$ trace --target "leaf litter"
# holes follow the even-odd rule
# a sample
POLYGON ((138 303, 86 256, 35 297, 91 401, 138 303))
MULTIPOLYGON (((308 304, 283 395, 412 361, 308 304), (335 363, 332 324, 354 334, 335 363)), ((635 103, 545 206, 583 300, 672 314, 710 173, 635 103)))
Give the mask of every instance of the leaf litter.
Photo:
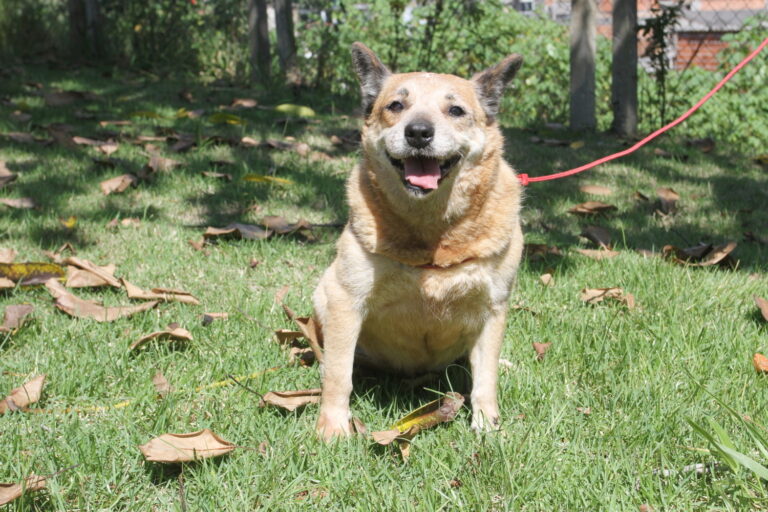
POLYGON ((46 487, 46 477, 32 474, 20 483, 0 483, 0 505, 8 504, 22 496, 26 493, 41 490, 46 487))
POLYGON ((259 403, 259 407, 274 406, 290 411, 294 411, 298 408, 311 404, 316 404, 320 403, 321 393, 321 388, 314 388, 312 389, 290 391, 271 391, 264 394, 261 398, 259 403))
POLYGON ((630 293, 625 293, 623 289, 618 287, 613 287, 609 288, 588 288, 582 289, 580 297, 582 301, 591 304, 595 304, 601 302, 606 299, 610 299, 615 300, 625 305, 629 309, 634 309, 636 305, 634 296, 630 293))
POLYGON ((223 439, 209 429, 205 429, 190 433, 166 433, 154 438, 145 444, 138 446, 146 461, 170 464, 196 461, 203 459, 221 456, 231 452, 236 448, 234 444, 223 439))
POLYGON ((174 322, 168 325, 166 329, 161 331, 156 331, 146 335, 135 341, 130 345, 129 349, 134 350, 152 340, 177 341, 187 342, 193 340, 191 333, 187 330, 179 326, 179 324, 174 322))
POLYGON ((178 302, 195 305, 200 305, 200 301, 190 293, 182 290, 163 288, 152 288, 149 292, 129 282, 124 278, 120 280, 126 290, 128 298, 136 300, 144 300, 170 302, 178 302))
POLYGON ((43 374, 35 377, 25 383, 21 386, 12 390, 0 403, 0 415, 10 411, 24 410, 30 405, 39 401, 45 381, 46 375, 43 374))
POLYGON ((90 318, 99 322, 110 322, 122 317, 125 317, 154 308, 158 303, 158 301, 150 301, 137 306, 124 306, 106 307, 99 303, 94 301, 81 299, 72 294, 57 280, 53 278, 46 281, 45 285, 48 290, 55 299, 54 303, 57 308, 71 316, 82 318, 90 318))
POLYGON ((9 305, 5 308, 3 324, 0 327, 0 332, 14 332, 20 328, 26 321, 28 316, 35 310, 34 306, 27 304, 22 304, 20 305, 9 305))

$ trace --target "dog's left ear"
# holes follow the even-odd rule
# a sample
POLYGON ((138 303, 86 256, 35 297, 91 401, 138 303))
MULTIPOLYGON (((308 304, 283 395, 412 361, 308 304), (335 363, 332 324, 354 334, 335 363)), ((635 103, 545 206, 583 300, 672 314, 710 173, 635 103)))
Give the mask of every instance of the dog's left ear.
POLYGON ((374 103, 380 91, 385 80, 391 73, 382 63, 372 50, 360 42, 354 42, 351 49, 353 64, 360 81, 361 85, 362 102, 366 117, 370 114, 374 103))
POLYGON ((498 112, 501 98, 506 87, 515 75, 523 63, 523 57, 518 54, 512 54, 507 57, 496 65, 474 75, 471 80, 475 85, 479 99, 490 122, 494 119, 498 112))

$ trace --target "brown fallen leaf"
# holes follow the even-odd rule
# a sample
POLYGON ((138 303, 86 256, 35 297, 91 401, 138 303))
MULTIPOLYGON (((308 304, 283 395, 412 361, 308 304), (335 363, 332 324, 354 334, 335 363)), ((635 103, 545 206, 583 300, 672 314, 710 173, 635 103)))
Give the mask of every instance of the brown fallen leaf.
POLYGON ((584 185, 580 187, 580 191, 590 194, 595 195, 604 196, 608 196, 613 194, 613 190, 608 187, 597 185, 584 185))
POLYGON ((54 298, 56 307, 71 316, 83 318, 90 318, 96 321, 103 322, 113 321, 119 318, 133 315, 133 314, 154 308, 158 303, 158 301, 152 301, 136 306, 128 306, 106 307, 96 302, 82 299, 77 297, 72 294, 60 283, 56 279, 52 278, 47 281, 45 285, 54 298))
POLYGON ((168 158, 162 156, 157 154, 152 154, 149 161, 146 165, 145 169, 149 174, 157 172, 165 172, 170 171, 181 164, 181 162, 168 158))
POLYGON ((416 434, 423 430, 434 427, 439 424, 452 421, 465 402, 463 395, 453 392, 448 392, 441 398, 425 405, 413 411, 397 422, 388 430, 370 433, 375 441, 383 445, 387 445, 397 441, 403 459, 407 460, 410 455, 410 442, 416 434))
POLYGON ((633 295, 629 293, 625 294, 622 288, 612 287, 613 288, 582 289, 581 294, 581 300, 590 304, 595 304, 604 300, 605 299, 613 299, 618 301, 627 306, 628 309, 633 309, 636 305, 635 300, 633 295))
POLYGON ((0 276, 23 286, 31 286, 45 283, 52 278, 63 278, 65 273, 64 269, 61 265, 54 263, 32 262, 25 262, 23 263, 0 263, 0 276))
POLYGON ((33 378, 19 387, 12 390, 9 395, 4 398, 0 403, 0 414, 4 414, 8 411, 14 411, 26 408, 30 405, 36 403, 40 399, 45 381, 47 375, 43 374, 33 378))
POLYGON ((638 191, 635 191, 632 197, 636 200, 643 201, 645 202, 650 201, 650 198, 644 194, 638 191))
POLYGON ((122 278, 121 281, 126 290, 128 298, 136 300, 145 300, 169 302, 178 302, 195 305, 200 305, 200 301, 190 293, 185 291, 162 288, 152 288, 151 291, 146 291, 122 278))
POLYGON ((587 202, 576 205, 568 210, 569 213, 583 215, 593 215, 616 210, 616 206, 596 201, 587 201, 587 202))
POLYGON ((3 204, 11 208, 18 209, 33 209, 37 207, 37 203, 33 199, 28 197, 22 198, 0 198, 0 204, 3 204))
POLYGON ((228 319, 228 313, 224 312, 209 312, 203 314, 202 321, 202 325, 205 326, 209 325, 218 319, 224 320, 228 319))
POLYGON ((544 359, 545 355, 550 348, 552 344, 551 342, 543 343, 533 342, 532 345, 536 353, 536 358, 540 361, 544 359))
POLYGON ((315 321, 313 317, 297 317, 293 311, 286 304, 282 304, 284 311, 289 319, 295 322, 307 340, 315 355, 316 360, 320 363, 323 363, 323 340, 322 331, 319 324, 315 321))
POLYGON ((577 407, 576 410, 581 413, 585 415, 590 415, 591 413, 591 408, 589 407, 577 407))
POLYGON ((759 373, 768 373, 768 358, 762 354, 756 352, 753 357, 753 365, 755 369, 759 373))
POLYGON ((108 229, 115 229, 121 226, 124 227, 138 226, 141 224, 141 220, 139 218, 131 217, 121 219, 115 218, 108 222, 105 226, 108 229))
POLYGON ((110 125, 115 126, 130 126, 134 123, 128 120, 103 120, 98 123, 101 127, 106 127, 110 125))
POLYGON ((0 188, 1 188, 17 179, 17 174, 10 171, 7 167, 5 161, 0 160, 0 188))
POLYGON ((88 260, 79 258, 75 256, 71 256, 62 261, 66 264, 75 267, 98 277, 110 286, 118 288, 122 286, 120 281, 114 276, 115 267, 113 263, 106 266, 98 266, 88 260))
POLYGON ((765 299, 756 295, 755 294, 754 299, 756 304, 765 320, 768 321, 768 300, 765 299))
POLYGON ((265 407, 268 405, 279 407, 289 411, 293 411, 300 407, 310 404, 316 404, 320 402, 321 392, 320 388, 291 391, 271 391, 263 395, 259 403, 259 407, 265 407))
POLYGON ((3 324, 0 327, 0 332, 12 332, 20 328, 25 322, 27 316, 35 310, 34 306, 27 304, 22 304, 20 305, 9 305, 5 308, 3 324))
POLYGON ((551 255, 556 256, 562 256, 562 252, 557 247, 544 244, 540 244, 526 243, 524 246, 524 256, 531 261, 538 261, 551 255))
POLYGON ((206 458, 221 456, 234 450, 236 446, 220 437, 207 428, 196 432, 175 434, 171 433, 164 434, 153 439, 148 443, 138 446, 146 461, 165 463, 178 463, 194 461, 206 458))
POLYGON ((4 277, 0 277, 0 290, 5 290, 12 289, 16 287, 16 284, 12 281, 11 280, 4 277))
POLYGON ((621 253, 618 251, 603 249, 594 250, 592 249, 582 249, 576 248, 575 250, 576 252, 592 259, 599 260, 613 258, 619 255, 621 253))
POLYGON ((173 390, 169 383, 165 377, 159 369, 152 378, 152 382, 155 389, 160 397, 164 397, 168 395, 173 390))
POLYGON ((611 242, 612 238, 610 232, 605 228, 598 226, 590 225, 583 229, 580 236, 586 238, 601 248, 609 250, 612 248, 611 242))
POLYGON ((0 263, 12 263, 15 259, 18 253, 14 249, 10 248, 0 248, 0 263))
POLYGON ((676 204, 680 197, 680 196, 674 189, 665 187, 656 188, 656 193, 658 194, 660 202, 660 209, 662 213, 667 214, 673 213, 678 209, 676 204))
POLYGON ((252 240, 259 240, 268 238, 273 232, 254 225, 236 223, 232 223, 222 228, 208 227, 203 236, 205 240, 224 238, 230 238, 252 240))
POLYGON ((229 106, 232 109, 248 109, 255 108, 258 104, 257 100, 250 98, 234 98, 229 106))
POLYGON ((551 273, 545 273, 539 277, 540 282, 545 286, 550 287, 555 285, 554 279, 551 273))
POLYGON ((278 216, 266 216, 260 222, 268 229, 280 235, 290 234, 295 232, 308 239, 313 239, 314 237, 311 232, 312 226, 308 221, 302 219, 292 224, 282 217, 278 216))
MULTIPOLYGON (((99 276, 87 270, 85 270, 69 265, 67 268, 67 277, 65 286, 69 288, 75 288, 96 287, 109 286, 108 282, 99 276)), ((104 269, 111 272, 113 274, 115 269, 115 265, 107 265, 104 269)))
POLYGON ((46 488, 46 478, 43 476, 39 476, 31 473, 22 483, 0 483, 0 506, 10 503, 28 492, 33 492, 46 488))
POLYGON ((310 347, 290 347, 289 352, 289 364, 298 364, 302 366, 312 366, 316 360, 314 353, 310 347))
POLYGON ((294 341, 305 336, 303 334, 301 331, 297 331, 286 329, 278 329, 273 332, 277 338, 278 342, 283 345, 291 344, 294 341))
POLYGON ((667 245, 662 248, 662 254, 676 263, 688 266, 704 267, 719 264, 722 266, 733 266, 735 263, 730 254, 737 246, 737 242, 730 242, 716 246, 709 244, 701 244, 697 246, 682 249, 671 245, 667 245))
POLYGON ((134 350, 152 340, 180 341, 187 342, 193 340, 191 333, 187 330, 175 323, 171 323, 165 330, 153 332, 142 337, 131 344, 129 348, 130 350, 134 350))
POLYGON ((128 173, 100 182, 99 187, 106 196, 112 193, 122 193, 130 187, 136 187, 139 181, 138 177, 132 174, 128 173))

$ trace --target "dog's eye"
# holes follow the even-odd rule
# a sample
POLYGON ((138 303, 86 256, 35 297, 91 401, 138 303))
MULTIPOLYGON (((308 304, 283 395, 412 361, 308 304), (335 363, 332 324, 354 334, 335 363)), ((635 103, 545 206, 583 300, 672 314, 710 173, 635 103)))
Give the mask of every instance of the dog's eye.
POLYGON ((460 117, 466 114, 465 110, 461 107, 457 106, 453 106, 449 108, 449 114, 454 117, 460 117))
POLYGON ((400 112, 404 109, 404 105, 399 101, 393 101, 385 108, 390 111, 396 113, 400 112))

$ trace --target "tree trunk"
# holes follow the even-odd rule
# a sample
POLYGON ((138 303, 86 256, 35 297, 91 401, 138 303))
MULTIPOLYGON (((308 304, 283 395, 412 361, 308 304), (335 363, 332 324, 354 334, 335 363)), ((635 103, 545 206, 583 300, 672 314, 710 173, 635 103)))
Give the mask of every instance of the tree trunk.
POLYGON ((251 68, 251 80, 264 83, 268 81, 270 74, 271 61, 266 0, 250 0, 249 4, 248 21, 250 58, 251 68))
POLYGON ((102 21, 99 0, 68 0, 69 27, 70 37, 70 51, 75 58, 87 57, 99 57, 104 55, 104 48, 101 25, 102 21))
POLYGON ((294 34, 292 0, 275 0, 274 4, 275 10, 275 18, 277 37, 278 55, 282 72, 285 76, 288 83, 293 84, 298 84, 299 80, 298 71, 296 65, 296 43, 294 34))
POLYGON ((636 136, 638 119, 637 114, 638 103, 637 90, 638 71, 637 32, 637 0, 615 0, 613 10, 613 44, 612 67, 612 101, 613 117, 612 130, 620 135, 629 136, 636 136))
POLYGON ((578 130, 594 130, 596 126, 595 109, 595 67, 596 7, 595 0, 572 0, 570 32, 570 128, 578 130))

